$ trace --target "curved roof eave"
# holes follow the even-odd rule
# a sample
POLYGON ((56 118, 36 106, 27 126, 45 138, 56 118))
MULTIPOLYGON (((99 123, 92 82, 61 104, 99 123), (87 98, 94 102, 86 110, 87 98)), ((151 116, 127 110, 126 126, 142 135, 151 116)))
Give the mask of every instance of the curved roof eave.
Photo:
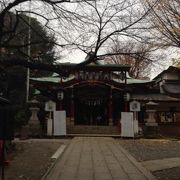
POLYGON ((172 84, 168 83, 170 84, 165 84, 161 86, 165 92, 171 94, 180 95, 180 84, 172 84))

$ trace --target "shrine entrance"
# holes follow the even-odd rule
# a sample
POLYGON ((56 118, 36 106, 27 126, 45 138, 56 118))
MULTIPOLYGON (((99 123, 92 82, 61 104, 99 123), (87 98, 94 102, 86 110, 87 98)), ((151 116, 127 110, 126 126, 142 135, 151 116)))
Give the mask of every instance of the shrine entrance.
POLYGON ((96 86, 90 85, 89 85, 78 87, 75 90, 75 125, 96 125, 94 126, 108 125, 108 90, 109 92, 108 86, 100 86, 96 84, 96 86))

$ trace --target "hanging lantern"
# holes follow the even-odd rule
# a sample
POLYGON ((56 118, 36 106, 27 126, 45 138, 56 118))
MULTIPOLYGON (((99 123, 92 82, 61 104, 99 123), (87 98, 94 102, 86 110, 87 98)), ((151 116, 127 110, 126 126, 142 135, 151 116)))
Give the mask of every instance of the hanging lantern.
POLYGON ((57 91, 57 99, 59 100, 63 100, 64 96, 64 95, 63 91, 59 91, 58 93, 57 91))

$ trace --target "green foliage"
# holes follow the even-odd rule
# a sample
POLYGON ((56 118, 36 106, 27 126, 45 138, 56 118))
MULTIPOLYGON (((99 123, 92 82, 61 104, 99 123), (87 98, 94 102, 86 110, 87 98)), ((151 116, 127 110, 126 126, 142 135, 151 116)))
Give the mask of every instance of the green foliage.
POLYGON ((15 115, 15 125, 16 127, 20 127, 27 124, 31 114, 29 110, 25 109, 20 109, 15 115))
POLYGON ((8 55, 27 58, 28 53, 29 39, 29 28, 30 30, 31 58, 36 60, 37 59, 41 60, 46 63, 51 63, 55 60, 54 57, 54 47, 55 39, 53 35, 48 33, 41 23, 35 18, 26 16, 27 15, 23 14, 16 15, 10 12, 6 18, 6 20, 5 27, 7 31, 11 31, 12 33, 7 34, 7 35, 4 39, 8 45, 6 49, 4 49, 4 55, 8 55))
MULTIPOLYGON (((10 12, 6 17, 5 27, 7 31, 11 32, 2 40, 6 41, 7 47, 1 52, 1 56, 7 57, 14 57, 18 58, 19 57, 28 60, 28 48, 29 26, 29 17, 23 14, 16 15, 10 12)), ((40 22, 36 18, 30 17, 31 25, 30 24, 31 32, 31 37, 30 41, 31 45, 31 60, 38 60, 44 62, 42 63, 47 63, 51 64, 55 61, 54 54, 54 47, 55 39, 53 35, 48 33, 40 22)), ((7 78, 6 80, 8 85, 8 97, 13 105, 18 105, 20 106, 25 103, 26 87, 26 79, 27 69, 23 67, 16 66, 12 67, 6 68, 7 78)), ((36 76, 37 77, 46 76, 52 73, 45 71, 34 70, 30 70, 30 77, 36 76)))

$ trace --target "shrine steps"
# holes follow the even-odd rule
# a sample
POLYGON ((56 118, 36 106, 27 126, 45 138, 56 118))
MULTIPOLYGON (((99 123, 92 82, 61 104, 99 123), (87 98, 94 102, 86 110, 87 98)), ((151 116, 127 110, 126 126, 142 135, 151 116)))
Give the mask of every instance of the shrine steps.
POLYGON ((86 136, 92 135, 103 136, 101 135, 105 136, 107 135, 109 136, 114 135, 118 135, 118 137, 121 133, 120 132, 120 128, 117 126, 96 126, 80 125, 77 125, 73 126, 67 126, 67 135, 88 135, 86 136))

